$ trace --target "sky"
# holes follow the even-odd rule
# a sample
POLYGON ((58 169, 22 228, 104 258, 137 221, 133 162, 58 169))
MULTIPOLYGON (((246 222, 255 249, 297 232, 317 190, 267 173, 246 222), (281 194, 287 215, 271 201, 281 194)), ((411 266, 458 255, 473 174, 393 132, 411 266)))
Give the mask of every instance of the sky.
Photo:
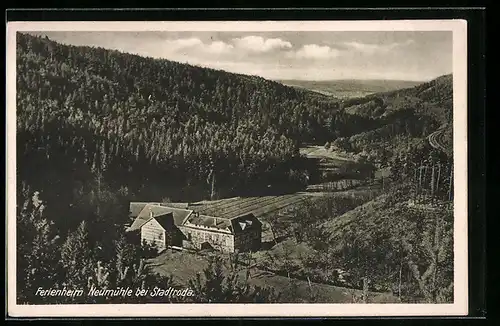
POLYGON ((47 36, 55 41, 67 44, 93 46, 107 48, 154 58, 160 58, 243 74, 260 76, 268 79, 279 80, 291 79, 302 80, 370 79, 427 81, 452 72, 452 32, 441 31, 407 32, 388 31, 370 32, 325 32, 321 31, 295 32, 201 32, 197 31, 189 32, 61 32, 30 33, 47 36))

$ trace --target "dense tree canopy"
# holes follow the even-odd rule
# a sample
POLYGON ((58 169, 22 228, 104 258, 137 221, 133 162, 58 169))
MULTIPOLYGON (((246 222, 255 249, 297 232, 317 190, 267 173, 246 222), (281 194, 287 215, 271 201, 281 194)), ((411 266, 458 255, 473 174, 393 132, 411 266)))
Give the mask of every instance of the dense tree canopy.
POLYGON ((239 75, 162 60, 158 60, 97 48, 62 45, 43 38, 18 33, 17 64, 17 132, 21 178, 31 178, 30 173, 36 167, 44 169, 57 168, 57 174, 70 173, 77 180, 86 179, 91 175, 107 178, 118 187, 124 185, 137 189, 147 180, 169 180, 170 184, 197 184, 206 190, 214 177, 217 190, 235 191, 247 188, 251 184, 265 183, 270 176, 277 182, 288 182, 296 173, 290 173, 297 165, 299 144, 304 141, 314 142, 354 134, 371 126, 373 122, 368 118, 350 115, 338 110, 338 103, 332 99, 292 88, 257 77, 239 75))

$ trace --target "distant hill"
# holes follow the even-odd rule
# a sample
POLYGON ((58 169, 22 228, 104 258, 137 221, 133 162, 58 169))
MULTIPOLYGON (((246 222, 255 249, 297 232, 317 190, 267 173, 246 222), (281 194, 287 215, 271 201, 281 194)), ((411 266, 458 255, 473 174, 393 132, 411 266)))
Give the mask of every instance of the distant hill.
POLYGON ((437 78, 431 81, 407 88, 374 94, 361 98, 357 98, 345 100, 341 105, 345 112, 374 118, 378 118, 402 109, 410 108, 414 109, 417 113, 431 116, 443 124, 452 122, 453 96, 453 76, 449 74, 437 78))
POLYGON ((295 80, 280 80, 279 82, 289 86, 306 89, 329 96, 340 98, 347 98, 360 97, 381 92, 386 92, 406 88, 413 87, 422 83, 417 81, 391 80, 337 80, 317 81, 295 80))
POLYGON ((453 109, 453 75, 445 75, 428 82, 412 87, 393 91, 377 93, 363 97, 347 99, 340 102, 340 111, 358 117, 362 117, 376 121, 375 128, 366 130, 349 137, 337 137, 332 144, 338 150, 357 153, 367 153, 373 160, 382 162, 400 155, 405 155, 420 148, 423 152, 429 144, 428 137, 437 130, 443 130, 437 138, 441 147, 451 151, 452 147, 453 109))

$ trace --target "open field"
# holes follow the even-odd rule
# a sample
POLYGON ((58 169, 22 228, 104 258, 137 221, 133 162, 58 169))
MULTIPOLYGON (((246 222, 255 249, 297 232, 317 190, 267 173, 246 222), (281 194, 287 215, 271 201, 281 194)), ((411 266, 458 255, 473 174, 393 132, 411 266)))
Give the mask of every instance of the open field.
MULTIPOLYGON (((309 282, 286 277, 255 268, 250 268, 249 285, 263 287, 271 287, 281 293, 281 300, 284 302, 311 302, 311 290, 315 297, 315 302, 328 303, 351 303, 354 295, 359 297, 362 291, 311 282, 309 287, 309 282)), ((208 266, 208 257, 194 253, 165 251, 165 252, 149 261, 153 273, 158 273, 162 275, 172 275, 175 282, 181 285, 187 285, 190 279, 194 279, 199 272, 203 278, 202 270, 208 266)), ((380 303, 397 302, 397 299, 390 294, 384 293, 369 293, 370 301, 380 303)), ((244 266, 238 273, 240 280, 244 280, 247 271, 244 266)))
POLYGON ((366 182, 362 180, 356 179, 342 179, 337 181, 325 182, 317 184, 309 185, 306 190, 309 192, 329 192, 342 191, 355 188, 362 185, 366 184, 366 182))
MULTIPOLYGON (((309 288, 309 282, 286 277, 254 269, 255 276, 252 276, 249 281, 252 285, 261 287, 270 286, 281 292, 283 299, 291 298, 295 302, 311 302, 311 293, 313 294, 317 303, 353 303, 353 296, 358 297, 362 296, 362 291, 311 282, 309 288)), ((388 293, 381 293, 369 292, 369 302, 378 303, 394 303, 398 302, 397 298, 388 293)))
POLYGON ((151 269, 152 273, 156 274, 157 273, 161 275, 172 275, 175 283, 179 283, 181 285, 186 285, 190 280, 195 278, 197 273, 201 273, 208 265, 207 259, 199 255, 186 252, 179 252, 167 250, 158 256, 149 260, 148 264, 151 269))
POLYGON ((290 194, 275 196, 238 197, 234 197, 215 201, 202 201, 188 204, 188 207, 195 210, 201 214, 229 218, 249 213, 253 213, 257 217, 261 217, 278 211, 287 207, 301 202, 307 198, 306 194, 296 193, 294 194, 290 194))
POLYGON ((343 156, 339 154, 334 151, 331 151, 324 148, 324 146, 316 145, 310 145, 312 146, 308 146, 301 148, 300 149, 300 154, 305 155, 309 158, 326 158, 331 160, 338 161, 338 163, 347 162, 353 162, 354 160, 350 158, 343 156))

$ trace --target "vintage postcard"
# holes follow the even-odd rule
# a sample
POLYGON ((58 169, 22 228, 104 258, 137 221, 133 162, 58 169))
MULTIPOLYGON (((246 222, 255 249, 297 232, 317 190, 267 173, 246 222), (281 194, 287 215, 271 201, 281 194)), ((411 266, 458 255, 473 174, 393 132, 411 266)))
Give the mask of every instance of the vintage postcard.
POLYGON ((99 316, 122 317, 403 316, 466 315, 468 310, 467 269, 467 22, 462 20, 402 20, 396 21, 128 22, 12 22, 7 25, 7 183, 8 316, 16 317, 99 316))

